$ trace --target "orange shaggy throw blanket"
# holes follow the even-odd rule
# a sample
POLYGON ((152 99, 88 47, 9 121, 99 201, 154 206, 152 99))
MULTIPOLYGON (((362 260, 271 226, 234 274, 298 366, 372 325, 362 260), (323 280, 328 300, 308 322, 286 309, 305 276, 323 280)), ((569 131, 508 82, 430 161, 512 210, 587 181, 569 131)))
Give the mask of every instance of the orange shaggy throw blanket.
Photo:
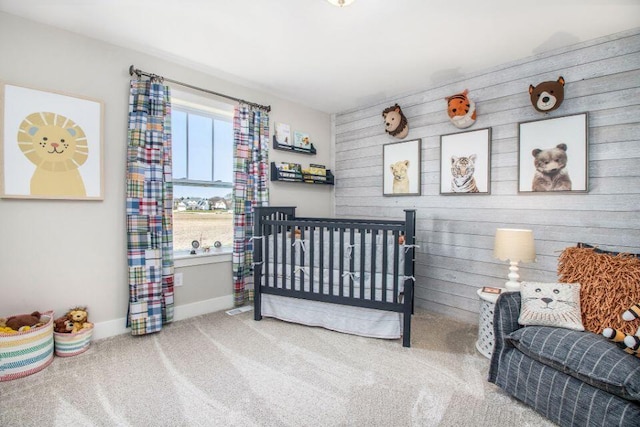
POLYGON ((559 257, 558 266, 558 276, 562 283, 581 283, 580 302, 583 322, 585 329, 600 335, 605 327, 609 327, 620 330, 626 334, 635 335, 640 324, 640 319, 629 322, 621 319, 621 314, 633 305, 640 302, 640 258, 627 254, 619 254, 615 256, 595 252, 594 248, 569 247, 565 249, 559 257))

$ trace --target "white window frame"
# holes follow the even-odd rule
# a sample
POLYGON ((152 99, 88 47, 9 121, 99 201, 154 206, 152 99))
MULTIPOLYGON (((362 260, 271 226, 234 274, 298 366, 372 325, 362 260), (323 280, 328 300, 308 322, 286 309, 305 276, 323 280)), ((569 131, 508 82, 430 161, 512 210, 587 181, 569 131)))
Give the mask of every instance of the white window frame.
MULTIPOLYGON (((177 91, 172 89, 172 109, 177 111, 209 117, 215 120, 227 121, 233 124, 233 105, 220 102, 185 92, 177 91)), ((181 267, 231 261, 232 246, 215 249, 213 247, 210 252, 191 255, 189 250, 174 250, 173 254, 176 267, 181 267)), ((212 176, 211 181, 205 180, 196 180, 187 178, 183 179, 173 179, 173 185, 200 187, 219 188, 226 188, 233 189, 233 182, 224 182, 219 180, 215 181, 215 173, 214 166, 212 163, 212 176)), ((212 162, 214 162, 215 149, 215 145, 212 146, 212 162)), ((187 138, 187 172, 188 174, 188 150, 189 142, 187 138)), ((214 127, 212 123, 212 144, 214 144, 214 127)), ((187 119, 187 133, 188 131, 188 117, 187 119)))

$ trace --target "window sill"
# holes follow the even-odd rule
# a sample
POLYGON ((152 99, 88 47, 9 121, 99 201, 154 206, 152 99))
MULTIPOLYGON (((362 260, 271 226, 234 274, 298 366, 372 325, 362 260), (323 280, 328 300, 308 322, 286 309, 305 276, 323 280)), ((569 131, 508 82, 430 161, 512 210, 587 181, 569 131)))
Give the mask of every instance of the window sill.
POLYGON ((182 251, 174 253, 174 266, 178 268, 183 267, 220 263, 227 262, 231 262, 232 258, 232 252, 231 248, 224 248, 216 250, 212 249, 210 253, 199 253, 191 256, 188 251, 182 251))

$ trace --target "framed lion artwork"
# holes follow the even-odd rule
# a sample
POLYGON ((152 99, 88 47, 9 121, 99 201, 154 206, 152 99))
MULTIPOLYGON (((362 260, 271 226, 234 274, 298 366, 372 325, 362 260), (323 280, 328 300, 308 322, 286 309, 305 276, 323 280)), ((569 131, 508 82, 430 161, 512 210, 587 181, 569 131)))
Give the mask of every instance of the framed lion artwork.
POLYGON ((0 98, 3 102, 0 118, 0 153, 2 160, 2 173, 0 177, 0 196, 6 198, 103 200, 103 164, 102 131, 103 105, 101 101, 2 83, 0 87, 0 98))
POLYGON ((421 139, 385 144, 383 147, 383 196, 416 196, 421 194, 421 139))

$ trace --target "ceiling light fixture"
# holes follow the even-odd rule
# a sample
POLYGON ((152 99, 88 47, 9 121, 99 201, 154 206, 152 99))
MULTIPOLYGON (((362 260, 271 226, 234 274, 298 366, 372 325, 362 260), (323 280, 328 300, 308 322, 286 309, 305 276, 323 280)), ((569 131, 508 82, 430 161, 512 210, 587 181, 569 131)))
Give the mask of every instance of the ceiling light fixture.
POLYGON ((328 2, 334 5, 343 8, 341 7, 347 6, 354 2, 354 0, 328 0, 328 2))

